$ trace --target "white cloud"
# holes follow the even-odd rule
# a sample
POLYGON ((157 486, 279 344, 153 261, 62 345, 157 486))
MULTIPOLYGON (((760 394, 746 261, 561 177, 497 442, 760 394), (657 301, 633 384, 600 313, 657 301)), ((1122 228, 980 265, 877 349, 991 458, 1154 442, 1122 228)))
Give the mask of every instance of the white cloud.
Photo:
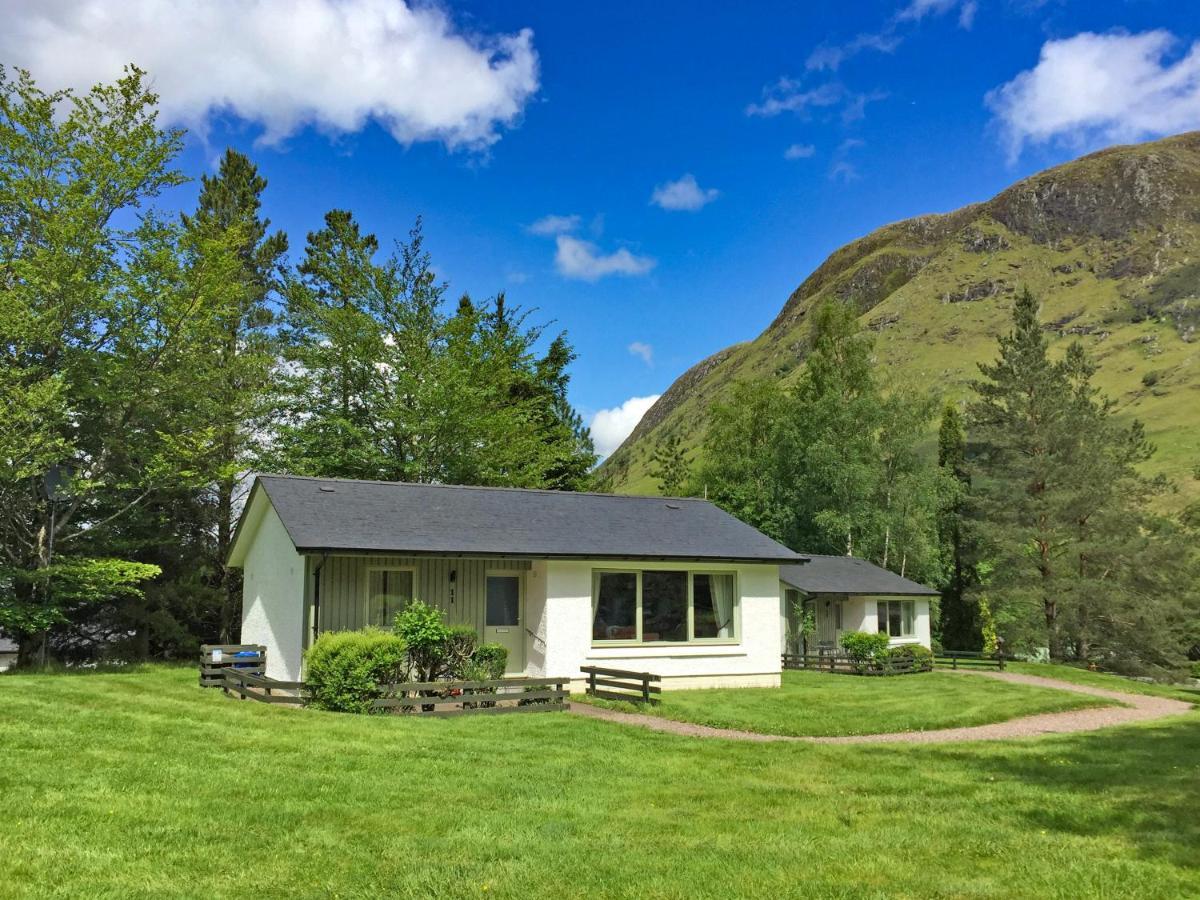
POLYGON ((865 146, 865 141, 855 138, 847 138, 840 144, 835 152, 829 175, 830 179, 847 184, 860 178, 858 167, 847 158, 852 151, 865 146))
POLYGON ((606 255, 593 243, 560 233, 557 237, 556 265, 559 272, 566 277, 590 281, 594 281, 609 275, 635 276, 645 274, 652 270, 657 263, 653 258, 635 255, 624 247, 606 255))
POLYGON ((1200 41, 1192 44, 1186 54, 1169 62, 1168 55, 1179 43, 1168 31, 1157 30, 1138 34, 1119 33, 1100 34, 1085 32, 1070 38, 1045 42, 1037 65, 990 92, 986 99, 1005 135, 1011 159, 1016 159, 1026 144, 1041 144, 1056 140, 1078 147, 1092 142, 1131 141, 1200 127, 1200 41))
POLYGON ((675 181, 656 186, 652 194, 650 202, 665 210, 678 211, 697 211, 719 197, 719 190, 712 188, 701 188, 694 176, 688 172, 675 181))
POLYGON ((814 155, 817 150, 812 144, 793 144, 783 152, 785 160, 807 160, 810 156, 814 155))
POLYGON ((962 0, 912 0, 908 4, 897 12, 895 16, 895 21, 919 21, 929 15, 942 15, 959 6, 962 0))
POLYGON ((911 0, 908 4, 902 7, 876 32, 863 32, 843 44, 822 44, 811 52, 806 62, 806 68, 811 71, 835 71, 847 60, 866 50, 888 53, 893 53, 905 39, 903 26, 920 21, 929 16, 940 16, 958 9, 958 25, 967 31, 972 27, 978 9, 977 0, 911 0))
POLYGON ((498 140, 500 127, 514 125, 539 84, 539 68, 531 31, 492 35, 462 33, 440 7, 430 3, 408 4, 400 0, 124 0, 118 4, 107 0, 0 0, 0 57, 7 63, 30 69, 45 87, 85 89, 97 82, 114 80, 129 62, 148 71, 165 121, 204 131, 213 116, 230 113, 262 127, 261 143, 275 144, 309 125, 334 133, 354 132, 375 120, 399 142, 439 141, 451 148, 482 149, 498 140))
POLYGON ((566 215, 550 215, 544 216, 527 227, 527 231, 533 234, 543 236, 553 236, 574 231, 580 226, 581 218, 578 214, 566 215))
POLYGON ((839 45, 823 44, 812 51, 806 61, 806 68, 813 71, 836 71, 845 60, 856 55, 863 50, 870 49, 890 54, 901 44, 902 38, 891 32, 880 33, 861 33, 848 42, 839 45))
POLYGON ((658 399, 660 395, 630 398, 617 407, 600 410, 593 416, 589 426, 597 453, 603 458, 613 453, 634 429, 643 416, 658 399))
POLYGON ((653 365, 653 349, 651 345, 639 341, 635 341, 630 344, 627 349, 630 354, 640 357, 648 367, 653 365))
POLYGON ((746 112, 749 116, 772 117, 787 111, 805 115, 815 107, 827 107, 835 105, 841 101, 845 94, 845 89, 837 83, 829 83, 806 89, 798 82, 783 76, 776 83, 764 88, 762 102, 748 105, 746 112))
POLYGON ((850 90, 844 85, 834 80, 820 85, 809 87, 803 82, 784 77, 763 89, 763 101, 749 105, 746 109, 746 115, 771 118, 787 111, 802 117, 810 116, 815 109, 840 107, 842 120, 847 124, 863 118, 867 103, 887 98, 887 93, 876 91, 864 93, 850 90))

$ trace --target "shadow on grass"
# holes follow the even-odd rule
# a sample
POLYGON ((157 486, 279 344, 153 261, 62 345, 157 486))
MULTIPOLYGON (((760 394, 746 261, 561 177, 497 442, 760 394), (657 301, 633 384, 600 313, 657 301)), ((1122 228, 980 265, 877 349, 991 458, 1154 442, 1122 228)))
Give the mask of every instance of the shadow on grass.
POLYGON ((1119 839, 1140 855, 1160 859, 1184 868, 1200 868, 1200 752, 1200 714, 1193 713, 1153 726, 1135 726, 1058 739, 1047 738, 1021 747, 1019 753, 1010 745, 1007 752, 985 752, 979 745, 948 753, 1001 781, 1015 781, 1037 789, 1042 802, 1015 804, 997 803, 991 814, 1016 818, 1022 825, 1055 833, 1119 839))

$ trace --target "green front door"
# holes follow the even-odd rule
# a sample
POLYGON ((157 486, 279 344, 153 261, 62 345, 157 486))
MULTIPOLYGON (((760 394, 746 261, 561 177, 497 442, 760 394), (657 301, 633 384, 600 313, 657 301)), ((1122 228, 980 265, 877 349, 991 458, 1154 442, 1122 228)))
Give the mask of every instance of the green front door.
POLYGON ((522 577, 518 574, 489 574, 486 578, 486 594, 484 640, 501 644, 508 649, 506 674, 520 674, 525 669, 522 577))

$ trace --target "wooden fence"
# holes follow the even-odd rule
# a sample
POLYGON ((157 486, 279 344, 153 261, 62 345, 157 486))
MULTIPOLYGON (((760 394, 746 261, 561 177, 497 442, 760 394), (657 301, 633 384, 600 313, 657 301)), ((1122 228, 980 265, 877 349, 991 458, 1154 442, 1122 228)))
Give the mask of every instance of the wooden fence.
POLYGON ((1005 659, 1003 654, 985 654, 980 652, 966 651, 942 651, 935 654, 935 664, 940 667, 974 669, 996 669, 1001 671, 1005 670, 1005 659))
POLYGON ((567 708, 569 680, 560 678, 511 678, 485 681, 444 681, 420 683, 402 683, 379 685, 384 696, 372 702, 373 708, 397 713, 444 717, 466 714, 493 714, 561 711, 567 708))
POLYGON ((923 662, 911 659, 894 659, 890 658, 877 661, 861 662, 843 654, 782 654, 782 667, 786 670, 803 670, 844 674, 879 676, 910 674, 930 671, 932 665, 927 661, 923 662))
POLYGON ((588 678, 586 690, 587 695, 603 699, 654 704, 659 703, 659 698, 653 695, 661 694, 661 677, 655 674, 585 666, 580 669, 588 678))
POLYGON ((266 648, 261 645, 202 645, 200 664, 200 687, 224 687, 223 673, 234 666, 239 671, 260 675, 264 674, 266 661, 266 648), (250 654, 242 656, 238 653, 250 654))
POLYGON ((222 678, 222 687, 226 695, 272 704, 278 704, 299 707, 306 705, 307 699, 304 694, 304 682, 281 681, 233 667, 223 669, 222 678))

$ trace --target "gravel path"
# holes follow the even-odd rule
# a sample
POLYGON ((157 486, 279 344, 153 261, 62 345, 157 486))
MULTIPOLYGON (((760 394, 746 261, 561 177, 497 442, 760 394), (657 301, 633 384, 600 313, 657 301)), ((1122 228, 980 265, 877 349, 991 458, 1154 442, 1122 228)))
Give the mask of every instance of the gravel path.
POLYGON ((800 742, 834 744, 900 743, 938 743, 1019 738, 1048 734, 1061 734, 1087 731, 1179 714, 1192 709, 1191 704, 1178 700, 1097 688, 1044 677, 1005 672, 959 672, 963 677, 980 677, 1063 690, 1105 698, 1127 705, 1103 707, 1033 715, 988 725, 870 735, 827 737, 799 737, 761 734, 733 729, 722 729, 634 713, 626 713, 579 703, 571 704, 571 712, 587 717, 690 737, 719 738, 756 742, 800 742))

